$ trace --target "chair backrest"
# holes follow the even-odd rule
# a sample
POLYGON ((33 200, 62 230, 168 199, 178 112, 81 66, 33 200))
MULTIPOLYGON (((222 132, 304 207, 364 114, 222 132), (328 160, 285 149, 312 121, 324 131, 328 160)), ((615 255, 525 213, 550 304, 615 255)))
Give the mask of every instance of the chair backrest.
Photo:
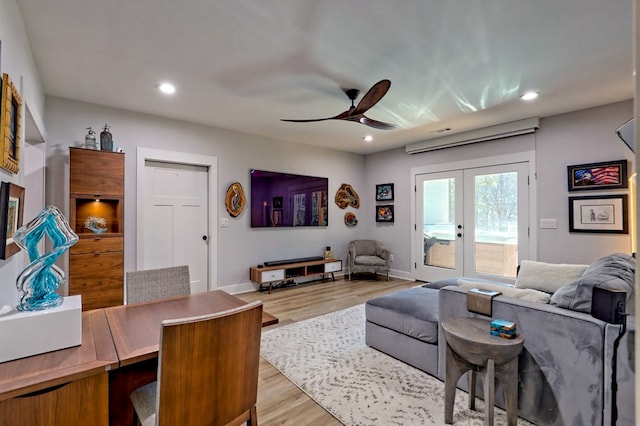
POLYGON ((375 255, 378 242, 375 240, 354 240, 349 243, 354 246, 355 254, 358 255, 375 255))
POLYGON ((249 420, 249 413, 256 406, 261 332, 262 302, 258 301, 219 313, 190 318, 162 321, 158 367, 158 387, 156 407, 157 426, 227 425, 231 422, 238 424, 249 420))
POLYGON ((142 302, 190 294, 190 285, 189 270, 187 265, 130 272, 126 272, 126 304, 133 303, 142 302))

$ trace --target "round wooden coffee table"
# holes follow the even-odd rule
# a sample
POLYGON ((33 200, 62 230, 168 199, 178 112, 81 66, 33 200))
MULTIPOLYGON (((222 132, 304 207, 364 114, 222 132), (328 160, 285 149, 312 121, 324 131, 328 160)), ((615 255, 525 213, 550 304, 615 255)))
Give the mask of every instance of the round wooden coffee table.
POLYGON ((485 404, 485 425, 493 425, 494 419, 495 377, 504 385, 508 426, 517 426, 518 378, 518 356, 522 349, 525 338, 519 333, 514 338, 510 339, 490 335, 490 321, 482 318, 461 317, 447 319, 441 323, 446 342, 445 379, 445 423, 452 424, 456 385, 460 376, 466 372, 471 371, 469 383, 469 405, 471 409, 475 409, 475 402, 476 372, 480 374, 483 384, 485 404))

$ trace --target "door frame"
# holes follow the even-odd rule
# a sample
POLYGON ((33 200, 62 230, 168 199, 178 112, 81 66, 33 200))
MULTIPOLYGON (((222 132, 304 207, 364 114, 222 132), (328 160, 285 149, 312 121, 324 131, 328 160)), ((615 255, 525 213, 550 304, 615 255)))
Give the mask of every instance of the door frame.
POLYGON ((208 188, 209 186, 207 212, 208 222, 208 276, 207 291, 217 289, 218 277, 217 255, 218 251, 218 236, 217 232, 218 214, 216 203, 218 199, 218 157, 195 154, 138 147, 136 154, 136 189, 137 193, 136 202, 136 268, 142 268, 142 258, 141 254, 144 248, 144 206, 145 178, 146 168, 145 164, 147 160, 178 164, 206 167, 208 176, 208 188))
POLYGON ((531 150, 518 153, 508 154, 497 156, 491 156, 431 165, 412 167, 410 178, 410 187, 414 187, 414 191, 410 191, 411 218, 410 225, 413 229, 411 229, 411 262, 414 266, 411 270, 411 278, 416 280, 416 267, 418 260, 418 252, 416 244, 417 221, 416 216, 416 201, 417 197, 416 192, 416 176, 422 174, 459 170, 484 167, 497 166, 506 164, 527 162, 529 175, 529 260, 537 260, 537 176, 536 174, 535 151, 531 150))

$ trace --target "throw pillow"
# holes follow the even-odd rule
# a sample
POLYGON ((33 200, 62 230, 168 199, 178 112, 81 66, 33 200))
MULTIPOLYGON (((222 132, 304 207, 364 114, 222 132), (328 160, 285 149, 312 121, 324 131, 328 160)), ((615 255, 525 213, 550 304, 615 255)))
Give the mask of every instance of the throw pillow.
POLYGON ((591 313, 591 301, 593 289, 595 286, 616 290, 622 290, 627 293, 626 310, 632 316, 635 312, 633 291, 634 287, 635 261, 633 256, 622 253, 616 253, 594 261, 579 279, 562 287, 555 292, 551 298, 551 304, 564 308, 587 313, 591 313))
POLYGON ((535 261, 523 260, 520 265, 520 267, 515 284, 516 288, 537 290, 552 294, 556 292, 562 286, 575 281, 581 277, 589 265, 567 264, 555 264, 535 261))
POLYGON ((492 283, 488 283, 459 279, 457 285, 468 288, 477 288, 485 290, 500 291, 504 296, 528 301, 545 303, 549 303, 550 295, 547 293, 531 289, 518 289, 513 286, 508 284, 492 283))

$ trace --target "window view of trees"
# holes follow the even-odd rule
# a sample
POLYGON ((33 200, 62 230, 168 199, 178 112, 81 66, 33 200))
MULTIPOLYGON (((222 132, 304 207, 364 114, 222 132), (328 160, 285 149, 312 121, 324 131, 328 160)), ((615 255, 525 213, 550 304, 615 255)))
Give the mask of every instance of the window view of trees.
POLYGON ((480 175, 475 177, 475 217, 476 237, 477 241, 490 240, 489 242, 512 240, 517 243, 517 196, 517 172, 496 174, 480 175))

